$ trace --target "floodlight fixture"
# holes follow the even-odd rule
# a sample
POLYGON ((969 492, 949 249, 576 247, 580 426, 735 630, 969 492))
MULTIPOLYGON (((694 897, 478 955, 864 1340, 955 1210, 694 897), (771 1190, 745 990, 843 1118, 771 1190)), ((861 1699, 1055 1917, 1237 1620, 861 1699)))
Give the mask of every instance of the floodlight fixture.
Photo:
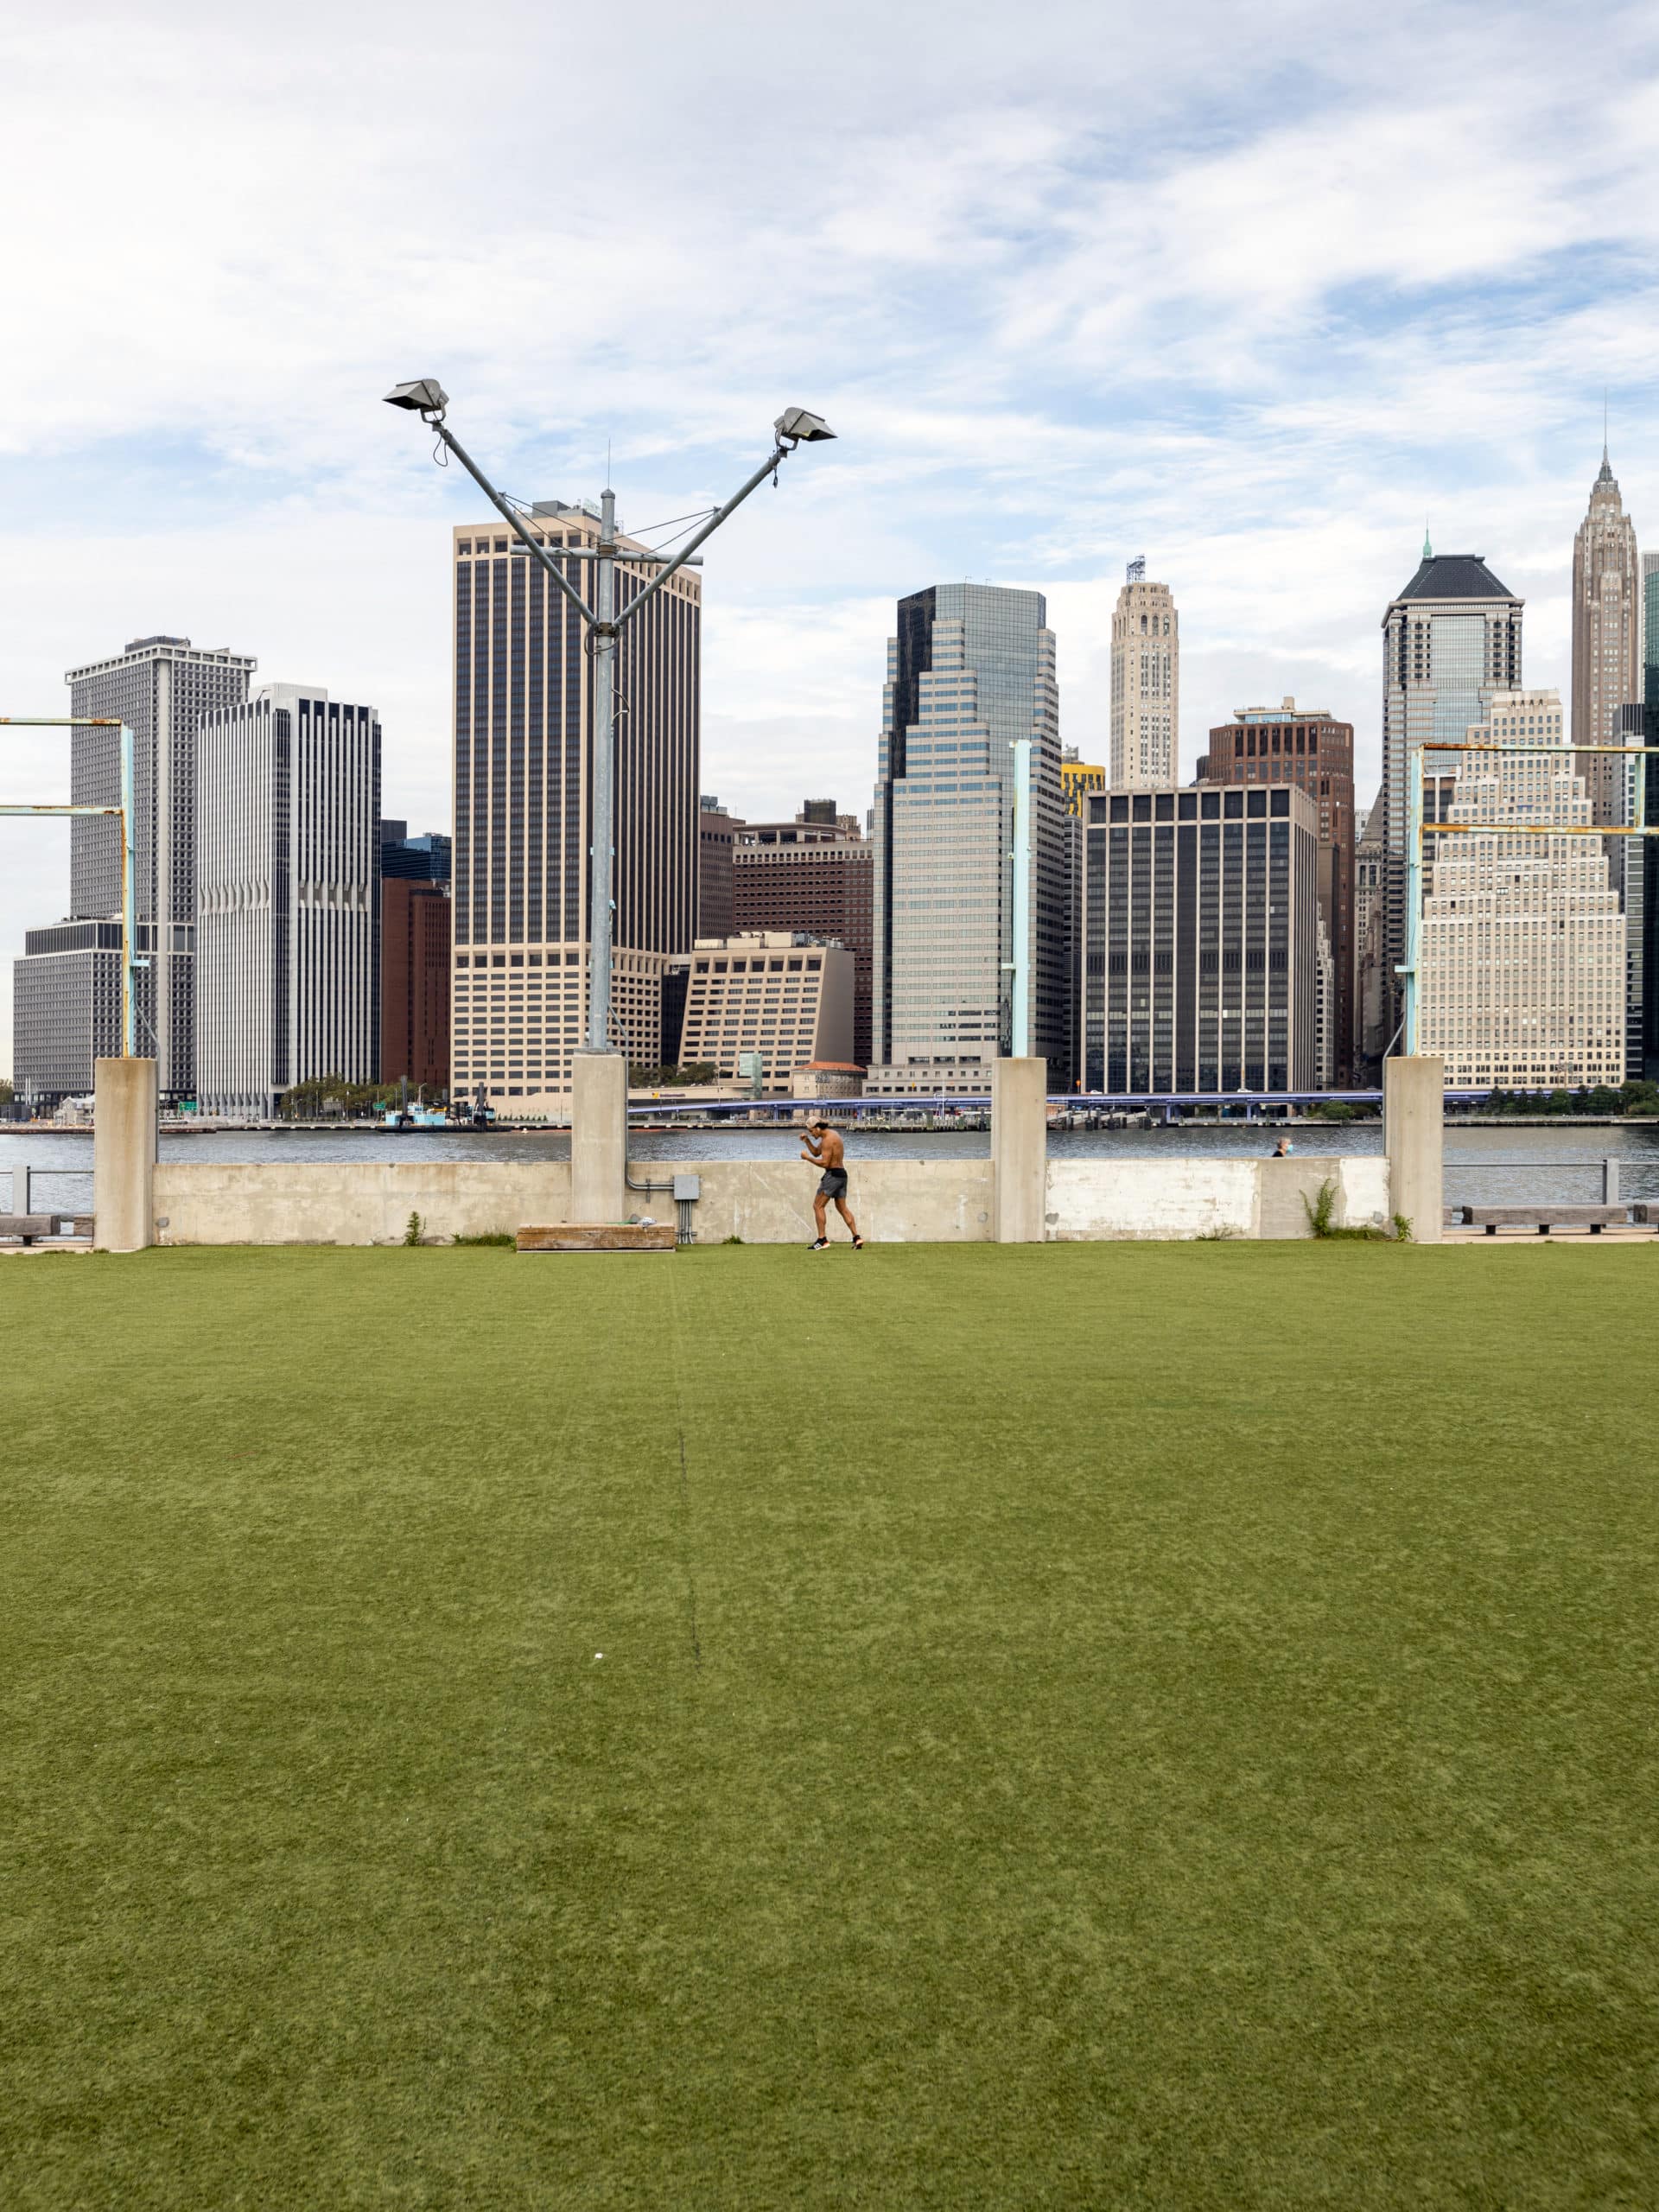
POLYGON ((833 441, 836 436, 823 417, 803 408, 792 407, 786 410, 775 422, 774 429, 779 442, 791 447, 799 442, 833 441))
POLYGON ((427 416, 442 416, 448 405, 448 396, 436 378, 429 378, 397 385, 385 397, 385 404, 427 416))
POLYGON ((774 421, 775 447, 735 493, 705 518, 677 553, 655 553, 618 544, 614 491, 603 491, 596 514, 589 502, 575 510, 561 503, 538 503, 529 516, 491 483, 444 420, 448 397, 435 377, 399 384, 384 397, 386 404, 418 414, 436 435, 435 457, 455 459, 495 508, 516 541, 512 550, 537 564, 586 630, 593 656, 589 916, 588 1053, 612 1054, 613 876, 616 764, 615 671, 619 634, 685 566, 697 566, 700 547, 768 477, 776 484, 779 465, 799 443, 832 441, 836 435, 821 416, 798 406, 787 409, 774 421), (597 539, 581 544, 549 546, 531 526, 536 518, 580 511, 598 521, 597 539), (620 610, 615 603, 618 562, 655 570, 620 610), (590 603, 566 572, 568 563, 592 590, 590 603))

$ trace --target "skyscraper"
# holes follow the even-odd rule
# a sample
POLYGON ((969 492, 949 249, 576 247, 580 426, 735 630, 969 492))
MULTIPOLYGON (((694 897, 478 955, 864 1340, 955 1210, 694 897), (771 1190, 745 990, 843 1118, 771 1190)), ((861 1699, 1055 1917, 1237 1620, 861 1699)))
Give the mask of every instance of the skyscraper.
POLYGON ((406 821, 383 818, 380 824, 381 873, 384 880, 400 880, 448 886, 453 874, 453 840, 448 834, 432 831, 410 837, 406 821))
MULTIPOLYGON (((584 1035, 587 995, 593 664, 576 613, 499 524, 454 531, 455 734, 453 1086, 460 1094, 487 1096, 509 1116, 568 1104, 572 1055, 584 1035)), ((620 632, 616 656, 617 755, 612 1042, 632 1059, 656 1062, 662 1050, 664 969, 671 957, 687 952, 697 931, 700 582, 683 569, 620 632)), ((597 543, 598 517, 588 506, 546 501, 533 508, 531 529, 550 550, 597 543)), ((652 574, 629 566, 626 537, 616 575, 619 607, 625 607, 652 574)), ((585 592, 591 563, 568 561, 573 583, 585 592)))
POLYGON ((1222 784, 1290 783, 1300 785, 1315 804, 1319 827, 1319 896, 1330 963, 1331 1001, 1326 1033, 1328 1071, 1323 1079, 1346 1082, 1351 1078, 1354 1051, 1355 943, 1354 919, 1355 836, 1352 725, 1336 721, 1324 710, 1299 709, 1293 697, 1284 697, 1279 709, 1255 707, 1236 709, 1232 723, 1212 728, 1200 780, 1222 784))
POLYGON ((721 805, 716 796, 702 793, 698 800, 698 878, 696 933, 699 937, 728 936, 734 931, 733 890, 733 855, 734 835, 741 819, 721 805))
POLYGON ((1389 982, 1385 945, 1389 862, 1384 831, 1386 808, 1381 791, 1359 824, 1356 847, 1354 936, 1354 1052, 1356 1077, 1368 1082, 1376 1080, 1390 1041, 1389 982))
POLYGON ((1062 751, 1061 773, 1063 797, 1068 814, 1080 822, 1084 817, 1086 797, 1091 792, 1104 791, 1108 786, 1107 772, 1103 766, 1081 761, 1077 747, 1066 747, 1062 751))
MULTIPOLYGON (((14 961, 14 1078, 17 1093, 39 1110, 52 1110, 65 1096, 90 1095, 94 1089, 96 1060, 122 1053, 122 923, 118 914, 111 920, 67 919, 49 927, 26 931, 24 956, 14 961)), ((153 1027, 153 973, 148 965, 137 971, 137 1032, 145 1050, 153 1027)), ((136 950, 147 960, 151 951, 151 928, 139 924, 136 950)))
MULTIPOLYGON (((1372 968, 1362 979, 1361 996, 1374 995, 1381 1012, 1377 1034, 1386 1047, 1400 1021, 1401 992, 1396 971, 1405 950, 1408 791, 1413 755, 1426 741, 1462 741, 1471 727, 1486 722, 1494 694, 1522 684, 1522 601, 1496 578, 1481 556, 1434 556, 1426 537, 1422 558, 1414 575, 1389 605, 1383 619, 1382 822, 1372 814, 1368 835, 1382 830, 1386 855, 1382 922, 1366 956, 1372 968)), ((1450 797, 1459 755, 1431 753, 1427 767, 1426 818, 1432 819, 1450 797)))
POLYGON ((1424 904, 1419 949, 1420 1051, 1444 1055, 1448 1084, 1517 1088, 1619 1084, 1625 1072, 1625 926, 1602 839, 1580 836, 1541 836, 1505 824, 1559 823, 1564 830, 1587 825, 1592 817, 1584 784, 1564 757, 1522 749, 1562 742, 1560 694, 1514 690, 1495 694, 1488 718, 1471 736, 1510 750, 1462 755, 1447 820, 1483 825, 1478 832, 1440 838, 1424 904))
MULTIPOLYGON (((1577 747, 1617 743, 1619 709, 1643 699, 1642 655, 1642 580, 1633 522, 1623 511, 1622 498, 1605 446, 1601 467, 1590 494, 1587 512, 1575 536, 1573 567, 1573 677, 1571 742, 1577 747)), ((1622 783, 1620 762, 1615 756, 1582 753, 1576 763, 1592 805, 1592 821, 1611 823, 1618 820, 1622 783)))
MULTIPOLYGON (((72 715, 124 720, 135 737, 135 910, 138 922, 158 925, 154 949, 153 1039, 140 1029, 139 1050, 155 1050, 162 1097, 188 1096, 194 1085, 195 733, 202 714, 245 700, 255 659, 226 649, 195 649, 188 638, 157 635, 131 640, 120 654, 67 671, 72 715)), ((101 920, 121 912, 121 857, 118 819, 75 820, 71 830, 71 918, 101 920)), ((119 746, 114 729, 76 729, 71 741, 71 797, 73 804, 112 804, 120 801, 119 746)))
POLYGON ((1244 789, 1203 786, 1177 791, 1090 794, 1086 800, 1083 959, 1083 1077, 1086 1090, 1122 1092, 1311 1090, 1317 1074, 1319 933, 1316 804, 1294 785, 1244 789))
POLYGON ((205 1111, 270 1116, 281 1093, 295 1084, 334 1074, 359 1084, 375 1079, 379 1045, 380 841, 380 727, 373 709, 331 701, 319 686, 267 684, 243 703, 202 715, 196 731, 199 950, 198 1089, 205 1111))
POLYGON ((380 1035, 378 1071, 384 1081, 406 1077, 413 1084, 441 1089, 448 1084, 450 1059, 451 902, 447 884, 404 876, 383 876, 381 906, 380 1035))
POLYGON ((928 588, 898 602, 898 635, 890 640, 876 793, 872 1063, 913 1071, 917 1090, 934 1088, 933 1071, 1021 1052, 1049 1059, 1052 1084, 1070 1082, 1069 899, 1054 643, 1039 593, 963 583, 928 588), (1014 741, 1032 740, 1032 900, 1025 956, 1031 980, 1031 1037, 1013 1037, 1014 741))
POLYGON ((1116 789, 1168 789, 1179 784, 1179 616, 1168 586, 1146 581, 1144 556, 1129 563, 1113 618, 1110 686, 1110 785, 1116 789))

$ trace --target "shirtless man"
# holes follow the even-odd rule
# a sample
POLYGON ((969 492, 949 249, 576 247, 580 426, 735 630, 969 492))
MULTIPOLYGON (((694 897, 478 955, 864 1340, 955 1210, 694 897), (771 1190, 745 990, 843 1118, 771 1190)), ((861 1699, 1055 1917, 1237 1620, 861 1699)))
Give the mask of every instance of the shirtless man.
POLYGON ((863 1241, 846 1202, 848 1177, 844 1164, 844 1149, 842 1137, 828 1124, 821 1121, 809 1124, 803 1141, 806 1147, 799 1156, 811 1165, 821 1166, 823 1171, 813 1203, 817 1236, 809 1249, 817 1252, 829 1248, 825 1232, 827 1205, 832 1199, 851 1234, 853 1249, 862 1249, 863 1241))

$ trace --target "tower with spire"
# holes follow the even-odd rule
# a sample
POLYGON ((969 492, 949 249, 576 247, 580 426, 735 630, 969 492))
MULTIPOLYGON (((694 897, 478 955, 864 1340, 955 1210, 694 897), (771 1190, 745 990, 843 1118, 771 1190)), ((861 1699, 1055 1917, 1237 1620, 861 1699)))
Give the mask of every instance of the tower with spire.
MULTIPOLYGON (((1618 485, 1611 467, 1605 428, 1602 461, 1574 542, 1572 599, 1572 742, 1579 747, 1619 743, 1620 709, 1642 700, 1640 563, 1633 522, 1624 512, 1618 485)), ((1613 823, 1621 820, 1625 780, 1619 758, 1586 751, 1574 762, 1591 799, 1592 820, 1613 823)))

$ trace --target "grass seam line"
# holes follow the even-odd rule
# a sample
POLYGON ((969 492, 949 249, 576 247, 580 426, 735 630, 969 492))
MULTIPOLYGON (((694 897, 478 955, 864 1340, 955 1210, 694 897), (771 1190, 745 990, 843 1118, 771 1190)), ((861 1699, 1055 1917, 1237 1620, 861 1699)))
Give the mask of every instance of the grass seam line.
POLYGON ((691 1537, 692 1522, 685 1425, 683 1347, 677 1291, 671 1272, 669 1279, 671 1355, 674 1371, 682 1537, 682 1567, 685 1580, 690 1635, 694 1671, 700 1674, 702 1663, 696 1577, 693 1563, 691 1537))

